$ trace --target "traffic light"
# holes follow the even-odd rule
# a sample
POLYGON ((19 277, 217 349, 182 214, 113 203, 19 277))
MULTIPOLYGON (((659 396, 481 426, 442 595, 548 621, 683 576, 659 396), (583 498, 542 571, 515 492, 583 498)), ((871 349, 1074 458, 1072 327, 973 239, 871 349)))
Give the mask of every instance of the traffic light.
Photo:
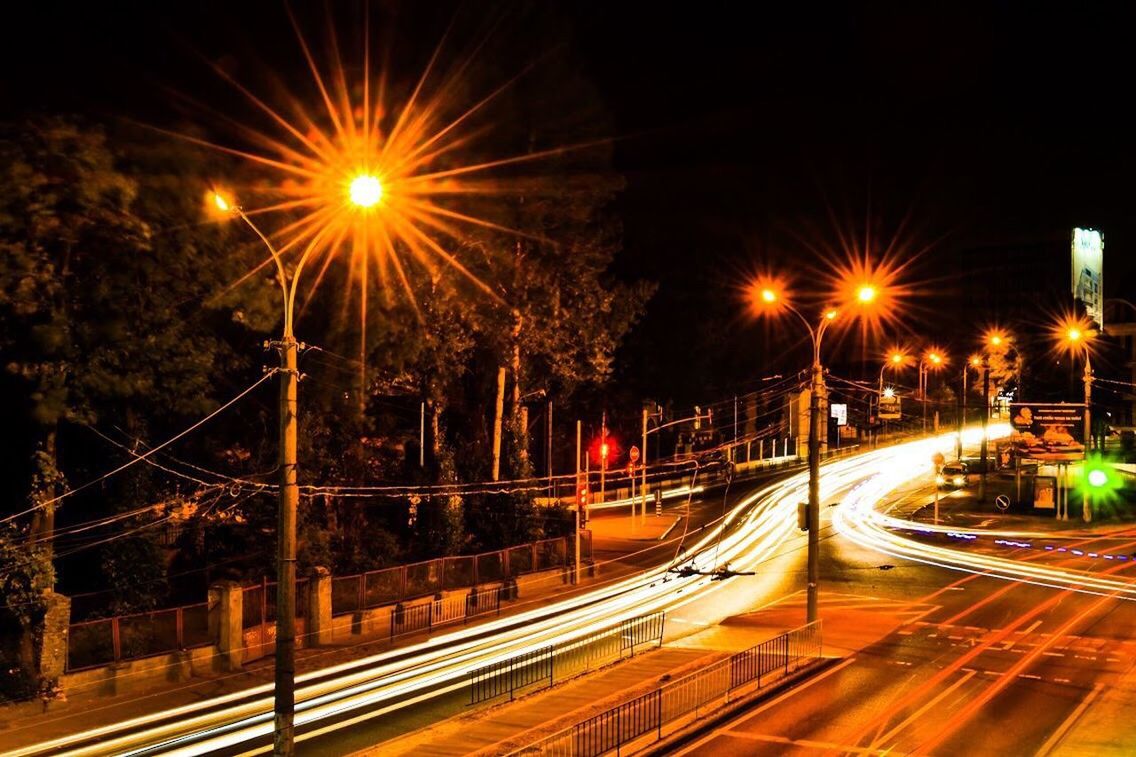
POLYGON ((589 503, 589 491, 587 485, 581 485, 578 489, 576 502, 578 506, 587 506, 589 503))
POLYGON ((1110 500, 1118 496, 1118 491, 1123 487, 1124 483, 1114 464, 1098 455, 1093 455, 1086 460, 1083 469, 1080 484, 1082 491, 1095 501, 1101 502, 1110 500))

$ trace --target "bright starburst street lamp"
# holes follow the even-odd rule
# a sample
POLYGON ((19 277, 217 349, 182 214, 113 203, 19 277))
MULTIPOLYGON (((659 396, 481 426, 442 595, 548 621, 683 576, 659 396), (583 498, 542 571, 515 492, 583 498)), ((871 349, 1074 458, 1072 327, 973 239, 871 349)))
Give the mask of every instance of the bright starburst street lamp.
POLYGON ((783 283, 773 279, 757 280, 750 289, 750 297, 753 309, 758 315, 774 315, 784 311, 797 318, 804 326, 810 338, 812 349, 812 374, 809 408, 808 464, 809 475, 807 525, 808 552, 807 585, 807 622, 811 623, 818 620, 820 502, 819 490, 820 424, 822 401, 826 391, 821 360, 821 346, 828 328, 844 315, 852 316, 880 315, 871 309, 879 309, 880 287, 866 277, 858 280, 840 280, 836 288, 841 302, 823 309, 815 324, 792 304, 783 283))
MULTIPOLYGON (((890 398, 894 396, 894 389, 890 394, 886 394, 883 380, 885 371, 889 368, 897 372, 904 367, 907 361, 907 356, 903 351, 898 348, 893 348, 887 355, 880 369, 878 381, 878 391, 876 403, 876 410, 878 415, 880 412, 880 405, 879 398, 884 397, 890 398)), ((875 288, 867 287, 872 289, 872 300, 875 296, 875 288)), ((857 299, 861 299, 859 295, 857 299)))
POLYGON ((416 314, 420 312, 415 292, 420 281, 436 282, 442 270, 498 303, 501 295, 461 258, 475 234, 519 237, 521 233, 482 214, 485 204, 507 193, 540 190, 539 177, 519 175, 518 167, 607 142, 598 140, 514 154, 490 155, 494 147, 478 141, 497 132, 483 120, 517 77, 489 91, 478 92, 461 78, 465 65, 448 70, 431 62, 411 89, 388 86, 387 75, 372 70, 369 23, 364 18, 361 66, 348 66, 334 53, 327 71, 317 62, 294 17, 290 19, 311 74, 310 98, 300 91, 279 91, 271 98, 258 96, 217 64, 213 70, 246 100, 257 120, 244 123, 225 117, 238 128, 239 144, 227 145, 172 131, 175 137, 241 161, 261 175, 241 191, 241 203, 217 190, 206 199, 213 213, 242 219, 268 249, 282 296, 284 320, 281 340, 271 343, 280 353, 281 392, 280 447, 281 482, 279 531, 274 753, 289 755, 294 751, 294 617, 296 474, 296 364, 299 347, 293 329, 301 279, 307 296, 318 288, 334 262, 342 272, 351 294, 358 293, 360 362, 366 361, 368 292, 377 285, 387 292, 397 287, 416 314), (276 219, 268 233, 261 232, 268 217, 276 219), (509 177, 492 174, 508 166, 509 177), (394 101, 391 94, 405 92, 405 99, 394 101))
POLYGON ((382 182, 375 176, 368 174, 360 174, 350 182, 348 192, 351 202, 356 206, 365 209, 371 208, 381 201, 383 193, 382 182))
POLYGON ((922 405, 922 429, 926 433, 927 421, 927 413, 929 374, 930 370, 939 370, 946 362, 946 354, 941 348, 933 347, 926 351, 920 359, 919 368, 919 394, 922 405))

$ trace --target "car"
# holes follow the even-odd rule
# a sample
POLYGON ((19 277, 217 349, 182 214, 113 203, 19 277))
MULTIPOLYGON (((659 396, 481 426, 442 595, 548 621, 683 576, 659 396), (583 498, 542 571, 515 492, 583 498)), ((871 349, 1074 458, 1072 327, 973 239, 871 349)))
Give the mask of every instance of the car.
POLYGON ((967 466, 963 463, 949 463, 941 468, 940 472, 936 477, 936 483, 940 489, 957 489, 965 487, 969 481, 967 466))

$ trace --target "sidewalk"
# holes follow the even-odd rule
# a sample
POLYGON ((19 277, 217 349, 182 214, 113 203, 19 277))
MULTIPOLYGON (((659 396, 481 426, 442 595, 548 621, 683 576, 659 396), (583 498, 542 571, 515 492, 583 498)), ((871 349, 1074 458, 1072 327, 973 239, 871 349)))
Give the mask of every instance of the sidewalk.
MULTIPOLYGON (((970 530, 989 530, 1032 532, 1051 532, 1056 536, 1071 538, 1130 534, 1136 527, 1136 522, 1113 515, 1097 514, 1096 520, 1087 523, 1082 519, 1080 501, 1070 504, 1070 517, 1067 521, 1054 518, 1054 511, 1033 513, 1011 510, 1004 513, 997 510, 993 502, 998 495, 1005 495, 1013 501, 1015 485, 1013 479, 992 474, 988 479, 985 503, 978 500, 976 480, 965 489, 939 492, 939 524, 970 530)), ((886 512, 894 517, 905 518, 918 523, 934 523, 934 489, 928 484, 903 491, 886 512)))
MULTIPOLYGON (((596 671, 496 706, 462 715, 355 753, 356 757, 376 757, 380 755, 427 755, 451 757, 459 755, 502 755, 569 727, 610 708, 801 625, 804 619, 804 595, 801 591, 755 611, 728 618, 721 623, 667 643, 658 648, 596 671)), ((826 629, 823 642, 825 658, 844 658, 873 644, 903 624, 920 617, 926 607, 854 595, 833 594, 823 599, 821 610, 826 629)))

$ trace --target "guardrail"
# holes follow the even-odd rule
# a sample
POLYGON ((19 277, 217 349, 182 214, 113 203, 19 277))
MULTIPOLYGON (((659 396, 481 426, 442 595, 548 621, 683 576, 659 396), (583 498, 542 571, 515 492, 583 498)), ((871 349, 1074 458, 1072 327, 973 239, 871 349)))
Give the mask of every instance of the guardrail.
POLYGON ((552 757, 598 757, 612 751, 618 752, 629 745, 634 749, 660 740, 721 706, 783 679, 821 657, 822 645, 821 621, 816 621, 773 638, 701 670, 629 700, 534 743, 509 753, 513 755, 548 755, 552 757))
POLYGON ((575 676, 594 667, 622 657, 625 652, 632 657, 636 647, 648 643, 661 644, 665 622, 665 613, 657 612, 624 620, 604 630, 576 639, 520 654, 476 670, 470 676, 470 705, 476 704, 507 694, 513 699, 517 691, 541 684, 552 685, 555 681, 575 676))

